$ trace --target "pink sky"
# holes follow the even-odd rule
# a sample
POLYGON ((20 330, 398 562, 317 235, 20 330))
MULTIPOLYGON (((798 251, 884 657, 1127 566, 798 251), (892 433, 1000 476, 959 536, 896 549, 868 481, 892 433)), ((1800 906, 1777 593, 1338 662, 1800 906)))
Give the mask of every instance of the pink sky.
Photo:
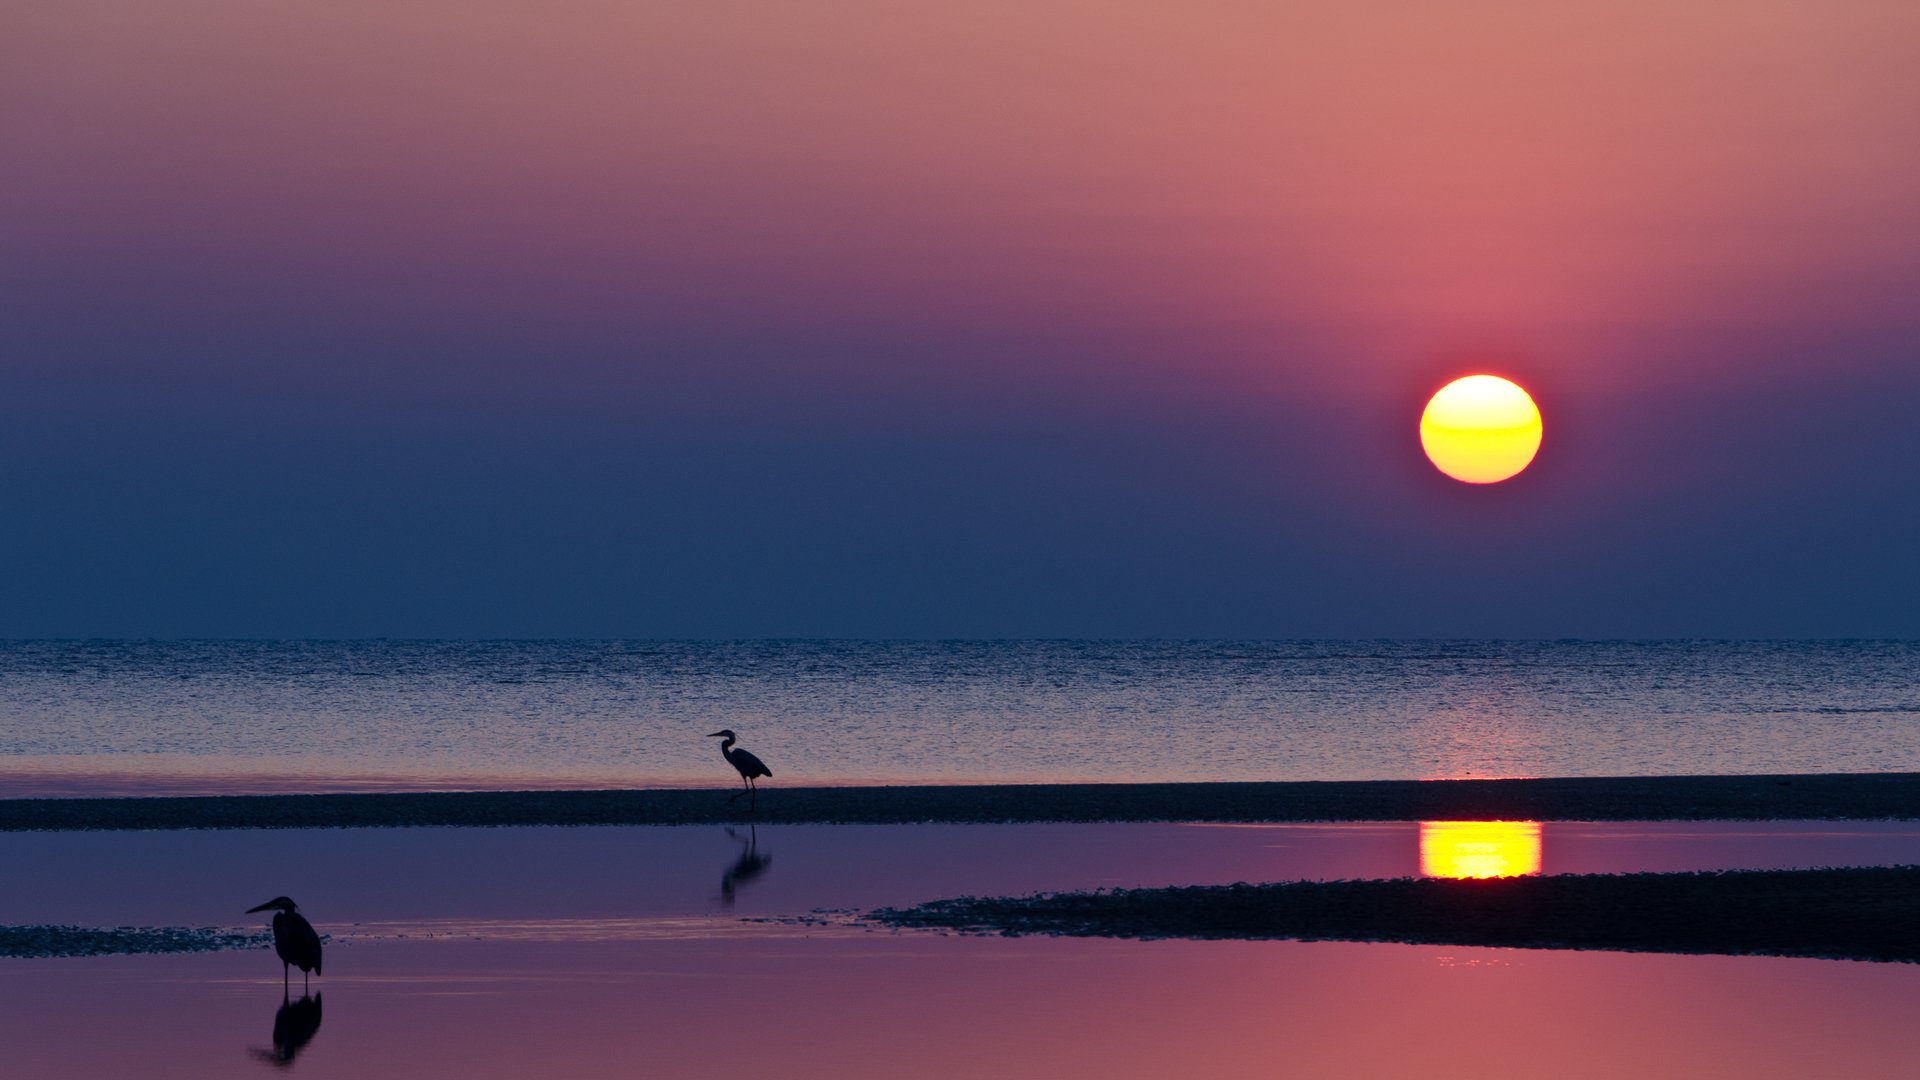
MULTIPOLYGON (((1647 487, 1663 505, 1805 471, 1791 515, 1827 515, 1821 477, 1844 472, 1883 492, 1909 442, 1890 405, 1913 397, 1920 277, 1919 9, 1910 3, 1352 4, 325 4, 16 4, 0 47, 1 209, 0 412, 93 453, 94 435, 152 426, 316 454, 294 431, 427 444, 452 457, 579 436, 619 441, 671 430, 726 447, 773 439, 783 461, 926 437, 959 459, 1084 428, 1151 462, 1189 431, 1276 431, 1236 482, 1360 533, 1409 528, 1427 475, 1408 438, 1423 398, 1451 375, 1492 368, 1534 389, 1548 420, 1539 472, 1561 471, 1558 495, 1612 522, 1669 518, 1620 494, 1647 487)), ((1271 512, 1257 501, 1208 510, 1214 532, 1271 512)), ((966 499, 933 491, 918 520, 966 499)), ((49 536, 84 528, 53 507, 49 536)), ((1349 563, 1325 573, 1365 581, 1374 569, 1349 563)), ((1814 598, 1862 585, 1808 581, 1814 598)), ((51 487, 100 486, 62 472, 51 487)))

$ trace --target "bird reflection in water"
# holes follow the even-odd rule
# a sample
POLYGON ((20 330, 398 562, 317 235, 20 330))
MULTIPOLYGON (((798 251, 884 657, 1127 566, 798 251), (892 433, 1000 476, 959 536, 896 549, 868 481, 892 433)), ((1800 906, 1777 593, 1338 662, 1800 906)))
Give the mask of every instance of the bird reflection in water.
POLYGON ((253 1054, 261 1060, 280 1068, 290 1067, 298 1055, 314 1037, 320 1027, 322 1019, 321 995, 316 994, 311 997, 304 995, 297 1002, 284 998, 275 1015, 272 1032, 273 1049, 253 1048, 253 1054))
POLYGON ((731 839, 745 844, 740 856, 724 871, 720 886, 722 903, 730 905, 734 902, 737 888, 749 883, 766 871, 771 861, 771 855, 760 853, 757 848, 757 830, 755 826, 749 825, 749 836, 742 841, 733 827, 728 827, 724 830, 731 839))

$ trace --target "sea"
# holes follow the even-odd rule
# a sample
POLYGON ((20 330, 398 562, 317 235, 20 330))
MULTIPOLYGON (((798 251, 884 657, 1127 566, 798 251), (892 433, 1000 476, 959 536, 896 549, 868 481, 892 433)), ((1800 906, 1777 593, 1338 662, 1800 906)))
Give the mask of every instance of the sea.
POLYGON ((1920 643, 1896 641, 397 641, 87 641, 0 642, 0 797, 330 791, 730 785, 737 782, 709 734, 727 728, 773 769, 772 785, 1299 780, 1920 771, 1920 643))

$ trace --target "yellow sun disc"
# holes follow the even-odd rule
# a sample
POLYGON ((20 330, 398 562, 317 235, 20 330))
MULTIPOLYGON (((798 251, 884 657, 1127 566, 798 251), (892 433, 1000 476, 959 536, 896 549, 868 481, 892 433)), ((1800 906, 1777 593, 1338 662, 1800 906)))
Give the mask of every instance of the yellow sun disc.
POLYGON ((1521 472, 1533 459, 1543 439, 1541 413, 1525 390, 1509 380, 1491 375, 1472 375, 1450 382, 1436 393, 1427 404, 1420 422, 1420 439, 1426 455, 1441 472, 1463 482, 1485 484, 1505 480, 1521 472))

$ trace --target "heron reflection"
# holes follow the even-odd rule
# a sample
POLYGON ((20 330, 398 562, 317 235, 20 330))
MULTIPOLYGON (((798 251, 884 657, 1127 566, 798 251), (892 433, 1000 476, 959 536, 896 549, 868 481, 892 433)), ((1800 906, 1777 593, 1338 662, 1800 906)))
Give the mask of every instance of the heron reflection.
POLYGON ((720 886, 723 903, 730 905, 734 902, 736 890, 764 873, 770 865, 772 855, 759 852, 757 848, 757 829, 750 824, 748 837, 742 840, 732 826, 724 829, 730 838, 745 845, 739 857, 724 871, 720 886))
POLYGON ((277 1067, 290 1067, 300 1053, 314 1037, 320 1027, 322 1019, 321 995, 316 994, 311 997, 304 995, 297 1002, 285 997, 274 1018, 272 1033, 273 1049, 254 1048, 253 1053, 259 1059, 277 1067))

